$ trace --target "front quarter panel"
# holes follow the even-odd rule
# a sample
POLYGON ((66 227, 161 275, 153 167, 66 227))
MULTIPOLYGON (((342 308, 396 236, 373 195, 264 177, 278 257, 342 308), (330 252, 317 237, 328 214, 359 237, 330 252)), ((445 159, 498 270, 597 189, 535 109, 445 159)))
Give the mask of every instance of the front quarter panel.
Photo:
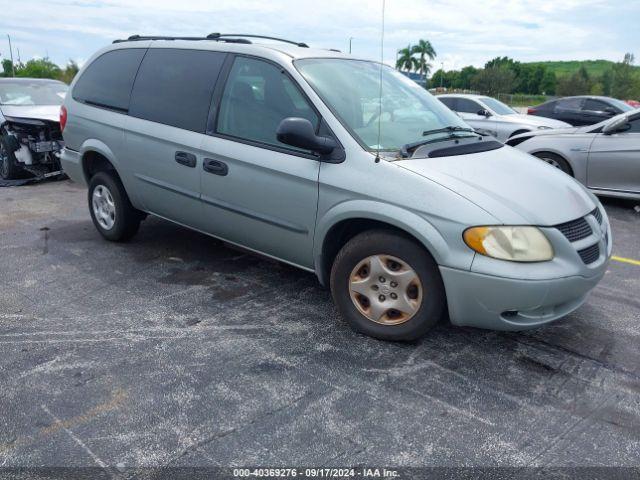
POLYGON ((436 183, 387 161, 374 162, 374 157, 369 152, 352 152, 342 164, 322 164, 320 174, 320 189, 317 226, 314 242, 314 255, 317 271, 322 263, 322 246, 327 235, 333 226, 344 220, 355 219, 366 219, 380 221, 405 231, 417 239, 432 255, 438 264, 458 269, 470 270, 475 253, 465 245, 461 235, 470 225, 495 224, 498 219, 456 193, 436 183))

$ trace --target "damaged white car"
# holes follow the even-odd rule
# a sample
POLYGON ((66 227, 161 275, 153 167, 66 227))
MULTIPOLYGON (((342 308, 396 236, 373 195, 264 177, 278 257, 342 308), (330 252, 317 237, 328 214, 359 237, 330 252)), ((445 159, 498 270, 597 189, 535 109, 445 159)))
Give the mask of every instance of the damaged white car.
POLYGON ((65 97, 68 86, 62 82, 45 79, 19 78, 1 78, 0 83, 0 178, 10 180, 31 175, 38 177, 50 177, 61 173, 59 157, 64 144, 60 127, 60 107, 65 97))

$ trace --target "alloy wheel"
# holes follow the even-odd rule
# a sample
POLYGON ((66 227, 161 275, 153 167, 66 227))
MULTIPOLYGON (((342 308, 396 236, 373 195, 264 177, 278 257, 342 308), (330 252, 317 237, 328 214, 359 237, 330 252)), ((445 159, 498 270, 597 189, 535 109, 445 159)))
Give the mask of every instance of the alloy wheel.
POLYGON ((544 157, 540 157, 541 160, 561 170, 562 170, 562 168, 558 161, 552 158, 544 157))

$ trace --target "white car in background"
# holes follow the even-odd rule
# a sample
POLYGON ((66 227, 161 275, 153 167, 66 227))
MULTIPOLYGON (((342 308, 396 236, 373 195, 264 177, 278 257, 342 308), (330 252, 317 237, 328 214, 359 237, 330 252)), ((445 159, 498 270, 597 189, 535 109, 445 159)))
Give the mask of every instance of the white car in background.
POLYGON ((572 126, 564 122, 543 117, 520 114, 505 104, 494 98, 480 95, 460 94, 446 94, 436 97, 450 109, 455 112, 469 125, 480 132, 491 135, 503 143, 511 137, 520 134, 534 131, 558 128, 566 128, 572 126))

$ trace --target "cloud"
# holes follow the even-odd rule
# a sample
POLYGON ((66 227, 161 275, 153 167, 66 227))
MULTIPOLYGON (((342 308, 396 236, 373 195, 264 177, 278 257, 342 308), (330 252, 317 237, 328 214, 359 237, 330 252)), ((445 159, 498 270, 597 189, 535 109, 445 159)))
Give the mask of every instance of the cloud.
MULTIPOLYGON (((71 59, 87 58, 96 50, 116 38, 124 38, 131 34, 204 35, 213 32, 252 33, 287 37, 323 48, 348 49, 348 38, 353 36, 353 54, 370 58, 380 58, 381 0, 325 0, 321 2, 308 0, 184 0, 180 2, 173 0, 25 0, 16 8, 3 8, 0 18, 0 32, 10 33, 23 58, 48 55, 59 64, 71 59)), ((397 49, 422 38, 430 39, 439 55, 437 65, 444 60, 446 68, 459 68, 468 64, 480 66, 493 57, 507 55, 523 61, 554 59, 622 58, 624 53, 640 43, 636 22, 640 15, 639 2, 613 3, 606 0, 484 0, 480 6, 476 0, 386 0, 384 60, 394 64, 397 49)))

